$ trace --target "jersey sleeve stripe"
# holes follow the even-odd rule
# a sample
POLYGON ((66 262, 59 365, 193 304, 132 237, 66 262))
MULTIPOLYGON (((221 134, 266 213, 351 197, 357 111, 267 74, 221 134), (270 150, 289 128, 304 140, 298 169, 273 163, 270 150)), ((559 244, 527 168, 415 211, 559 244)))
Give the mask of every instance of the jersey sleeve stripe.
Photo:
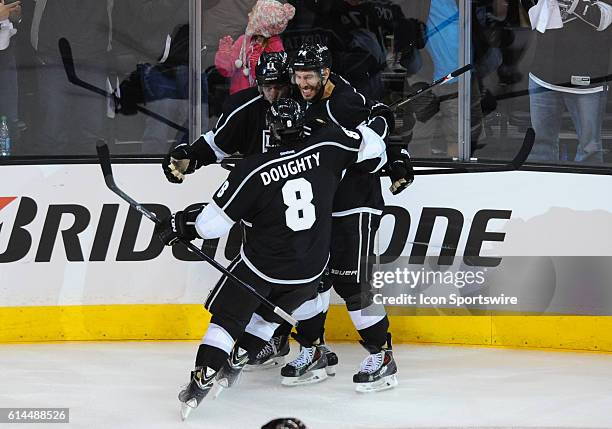
POLYGON ((330 102, 329 99, 326 103, 326 107, 328 115, 337 126, 341 126, 332 113, 330 107, 330 102))
POLYGON ((298 153, 269 161, 250 172, 241 182, 222 208, 224 212, 250 178, 251 178, 261 170, 275 163, 281 162, 300 156, 304 153, 323 146, 333 146, 352 152, 359 152, 359 148, 355 148, 343 145, 343 144, 335 142, 320 142, 304 149, 298 153))
POLYGON ((376 215, 382 215, 383 211, 381 210, 375 209, 368 207, 358 207, 356 208, 339 212, 334 212, 332 213, 332 217, 342 217, 351 215, 357 213, 370 213, 376 215))
POLYGON ((227 117, 222 125, 216 129, 214 133, 215 135, 221 131, 227 124, 234 115, 251 104, 257 101, 263 97, 261 94, 241 105, 232 111, 227 117))
POLYGON ((385 139, 387 137, 388 133, 388 123, 386 119, 382 116, 377 116, 377 117, 370 119, 367 124, 368 126, 373 123, 373 122, 379 118, 383 121, 385 125, 384 130, 381 136, 381 138, 385 139))
POLYGON ((221 162, 224 158, 228 157, 231 155, 226 153, 216 145, 215 140, 215 134, 211 131, 210 131, 203 135, 203 136, 206 142, 213 151, 216 157, 217 161, 217 162, 221 162))
POLYGON ((388 159, 386 153, 385 153, 380 157, 380 161, 376 168, 375 168, 369 172, 371 173, 375 173, 381 170, 383 166, 387 163, 388 159))
POLYGON ((366 98, 359 92, 355 90, 355 91, 362 99, 364 106, 366 106, 367 105, 366 98))

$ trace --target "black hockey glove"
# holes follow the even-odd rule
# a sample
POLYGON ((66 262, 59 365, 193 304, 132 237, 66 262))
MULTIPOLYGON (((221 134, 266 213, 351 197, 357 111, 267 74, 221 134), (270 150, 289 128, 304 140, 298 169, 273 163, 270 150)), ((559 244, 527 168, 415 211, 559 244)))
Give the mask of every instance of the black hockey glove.
POLYGON ((116 113, 127 115, 134 115, 139 112, 137 110, 137 105, 144 103, 144 94, 142 80, 142 67, 139 65, 136 70, 131 73, 127 78, 122 81, 119 87, 115 92, 115 101, 116 99, 115 109, 116 113))
POLYGON ((410 185, 414 180, 414 172, 408 151, 403 148, 399 153, 392 157, 391 156, 386 168, 392 183, 390 190, 393 195, 397 195, 410 185))
POLYGON ((195 222, 198 216, 207 204, 205 203, 197 203, 187 207, 185 210, 176 212, 155 226, 155 230, 156 236, 161 240, 164 245, 171 246, 175 244, 180 239, 191 241, 199 237, 195 228, 195 222))
POLYGON ((383 103, 378 102, 370 108, 371 111, 370 116, 370 120, 378 116, 383 117, 387 123, 388 131, 387 135, 393 133, 395 129, 395 117, 394 113, 390 108, 390 107, 383 103))
POLYGON ((207 146, 203 136, 190 145, 186 143, 179 144, 169 152, 162 162, 162 169, 168 181, 172 183, 183 183, 185 175, 193 173, 198 167, 202 165, 201 160, 201 149, 203 145, 207 146))

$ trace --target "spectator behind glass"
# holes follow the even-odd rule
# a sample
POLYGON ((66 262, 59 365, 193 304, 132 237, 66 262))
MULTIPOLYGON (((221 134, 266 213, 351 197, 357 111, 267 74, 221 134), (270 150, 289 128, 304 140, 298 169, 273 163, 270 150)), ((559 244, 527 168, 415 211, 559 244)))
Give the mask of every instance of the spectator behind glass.
POLYGON ((360 92, 368 98, 380 100, 384 94, 382 78, 382 72, 387 66, 387 57, 386 36, 394 36, 394 27, 399 26, 403 16, 400 7, 388 1, 332 0, 330 13, 331 23, 331 29, 343 43, 339 52, 334 52, 334 59, 333 64, 334 70, 345 78, 360 92))
POLYGON ((106 87, 107 65, 107 53, 111 50, 110 18, 112 11, 113 0, 36 0, 31 31, 31 43, 36 53, 37 67, 39 120, 36 126, 39 134, 34 147, 28 148, 32 155, 82 155, 95 154, 95 140, 105 137, 106 102, 104 98, 71 84, 67 80, 58 48, 58 40, 63 37, 69 41, 72 47, 76 71, 80 79, 101 88, 106 87))
MULTIPOLYGON (((177 124, 187 127, 189 102, 189 3, 183 0, 131 0, 126 2, 115 2, 113 12, 113 50, 114 70, 122 81, 120 90, 121 100, 118 111, 123 114, 132 115, 137 113, 136 104, 145 104, 146 108, 177 124)), ((115 122, 116 139, 122 139, 142 141, 142 153, 151 154, 166 153, 171 142, 177 138, 177 131, 155 118, 145 115, 142 133, 137 120, 125 120, 115 122)), ((206 79, 202 79, 203 102, 206 98, 206 79)), ((203 112, 203 120, 206 124, 206 112, 203 112)), ((116 85, 116 78, 112 85, 116 85)))
POLYGON ((255 86, 255 67, 262 52, 276 52, 285 51, 279 34, 283 32, 295 13, 295 8, 289 4, 283 4, 276 0, 258 0, 249 14, 249 18, 245 34, 241 36, 234 42, 231 36, 225 36, 219 40, 219 48, 215 57, 215 64, 220 74, 231 79, 230 86, 230 94, 250 87, 255 86))
POLYGON ((21 7, 19 1, 5 5, 4 0, 0 0, 0 116, 6 116, 9 121, 10 134, 14 137, 15 126, 18 121, 18 88, 17 71, 13 44, 11 44, 11 38, 15 35, 17 31, 13 26, 20 21, 21 15, 21 7))
MULTIPOLYGON (((421 51, 422 67, 415 75, 406 80, 405 93, 409 93, 427 86, 429 82, 440 78, 460 67, 459 58, 459 6, 457 0, 427 0, 411 3, 403 9, 407 16, 415 17, 426 23, 426 42, 425 49, 421 51)), ((423 157, 458 157, 458 114, 459 106, 458 99, 459 79, 455 78, 446 84, 435 88, 429 93, 414 100, 408 106, 415 114, 417 122, 413 130, 413 138, 410 149, 411 155, 423 157)), ((478 140, 482 130, 482 113, 478 87, 472 74, 471 95, 471 139, 473 146, 478 140)))
POLYGON ((578 0, 540 0, 528 10, 532 27, 536 32, 536 50, 529 77, 531 122, 537 137, 528 161, 555 162, 569 160, 568 153, 560 154, 559 135, 563 110, 568 110, 577 133, 578 143, 573 162, 603 163, 601 132, 609 81, 612 46, 612 7, 609 0, 592 1, 578 0))

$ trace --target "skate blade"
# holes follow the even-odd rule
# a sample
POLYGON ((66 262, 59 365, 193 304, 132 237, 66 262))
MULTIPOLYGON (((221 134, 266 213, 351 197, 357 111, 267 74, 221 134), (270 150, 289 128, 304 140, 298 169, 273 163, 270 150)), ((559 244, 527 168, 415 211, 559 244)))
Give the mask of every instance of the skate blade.
POLYGON ((356 391, 360 393, 368 393, 382 391, 393 388, 398 385, 398 381, 396 375, 392 374, 381 379, 377 381, 369 383, 356 383, 356 391))
POLYGON ((197 407, 197 400, 195 399, 190 399, 189 401, 181 403, 181 407, 180 412, 182 421, 185 421, 193 410, 197 407))
POLYGON ((325 368, 320 368, 309 372, 299 377, 283 377, 281 383, 282 385, 291 387, 294 386, 312 384, 320 382, 325 380, 328 376, 326 372, 325 368))
POLYGON ((249 365, 247 364, 243 370, 247 372, 252 372, 271 369, 276 368, 280 366, 284 366, 285 362, 285 356, 280 356, 282 357, 277 357, 269 360, 261 364, 257 365, 249 365))
POLYGON ((328 376, 332 377, 336 375, 336 369, 337 365, 328 365, 325 369, 328 376))
MULTIPOLYGON (((220 380, 219 382, 215 381, 215 382, 211 390, 212 398, 216 400, 219 396, 227 386, 223 385, 220 380)), ((223 381, 227 381, 227 379, 223 379, 223 381)))

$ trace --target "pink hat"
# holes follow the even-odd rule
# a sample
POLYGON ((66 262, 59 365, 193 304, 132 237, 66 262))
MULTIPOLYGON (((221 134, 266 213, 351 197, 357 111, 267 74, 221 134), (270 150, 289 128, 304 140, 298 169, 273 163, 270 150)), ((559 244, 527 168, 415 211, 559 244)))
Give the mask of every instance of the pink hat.
POLYGON ((246 36, 259 35, 267 38, 282 33, 285 29, 288 23, 295 15, 295 7, 289 4, 284 4, 277 0, 258 0, 249 15, 249 19, 246 31, 246 36))

